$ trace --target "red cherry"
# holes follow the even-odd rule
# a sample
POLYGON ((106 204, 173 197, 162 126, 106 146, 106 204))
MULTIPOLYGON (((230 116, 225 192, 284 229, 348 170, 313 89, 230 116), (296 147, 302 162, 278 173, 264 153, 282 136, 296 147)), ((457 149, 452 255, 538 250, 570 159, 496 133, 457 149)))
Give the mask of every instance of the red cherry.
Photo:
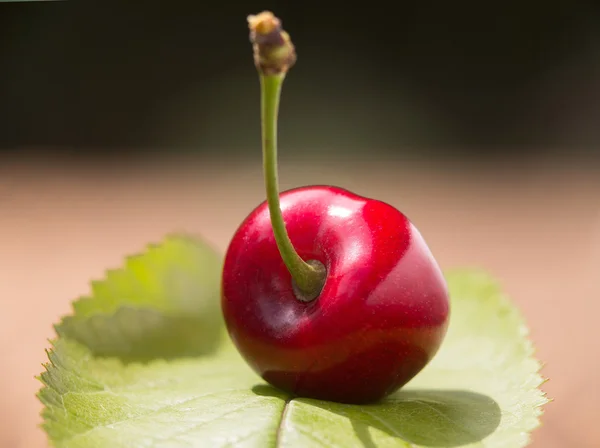
POLYGON ((300 188, 281 193, 281 208, 289 237, 302 259, 320 261, 326 268, 326 282, 318 297, 310 302, 299 301, 294 292, 291 275, 282 260, 274 237, 267 202, 263 203, 250 214, 234 235, 225 258, 222 295, 222 306, 229 333, 239 351, 251 367, 270 384, 296 395, 341 402, 362 403, 376 401, 397 390, 420 372, 438 350, 446 332, 449 314, 448 293, 444 277, 420 233, 402 213, 384 202, 365 198, 336 187, 317 186, 300 188))
POLYGON ((296 61, 295 49, 279 20, 268 11, 248 18, 261 84, 263 158, 267 199, 249 215, 236 232, 226 253, 222 281, 222 308, 227 328, 234 343, 249 365, 270 384, 295 395, 348 403, 365 403, 379 400, 406 384, 432 359, 442 342, 448 325, 449 305, 447 286, 440 269, 419 232, 402 213, 386 203, 358 196, 340 188, 324 186, 303 187, 279 195, 277 176, 277 114, 281 88, 286 72, 296 61))

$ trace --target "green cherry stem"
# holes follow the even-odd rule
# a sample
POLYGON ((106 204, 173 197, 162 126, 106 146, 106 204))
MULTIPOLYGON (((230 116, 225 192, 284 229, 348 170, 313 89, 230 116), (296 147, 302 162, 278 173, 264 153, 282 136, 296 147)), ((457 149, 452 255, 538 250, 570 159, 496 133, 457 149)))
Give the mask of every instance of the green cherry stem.
POLYGON ((254 61, 260 76, 261 98, 262 148, 264 177, 268 206, 275 240, 281 256, 293 280, 294 292, 298 299, 307 302, 313 300, 320 294, 326 280, 326 270, 323 264, 315 260, 303 260, 293 246, 287 231, 280 206, 277 160, 277 123, 282 85, 288 70, 296 61, 295 49, 287 33, 282 29, 280 20, 268 11, 247 17, 254 51, 254 61))
POLYGON ((277 161, 277 121, 281 89, 285 77, 284 73, 270 75, 260 75, 261 85, 261 110, 262 132, 263 167, 267 199, 275 240, 281 256, 297 287, 296 294, 300 300, 310 301, 317 297, 323 286, 325 277, 324 266, 318 262, 312 261, 306 262, 299 256, 292 243, 287 232, 280 207, 277 161))

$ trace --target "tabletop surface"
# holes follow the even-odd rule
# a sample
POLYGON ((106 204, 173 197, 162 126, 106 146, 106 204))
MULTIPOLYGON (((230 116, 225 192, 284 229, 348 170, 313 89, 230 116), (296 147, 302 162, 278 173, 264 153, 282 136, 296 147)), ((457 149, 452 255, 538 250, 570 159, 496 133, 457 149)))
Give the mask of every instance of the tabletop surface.
MULTIPOLYGON (((551 380, 543 387, 555 401, 547 406, 542 427, 534 433, 534 447, 600 447, 600 428, 595 420, 600 413, 600 394, 594 386, 600 364, 596 328, 600 302, 600 173, 588 167, 530 162, 516 166, 466 167, 436 167, 415 163, 362 163, 283 164, 281 175, 282 188, 317 183, 333 184, 391 203, 406 213, 421 231, 443 268, 479 264, 498 278, 526 316, 541 360, 546 364, 543 374, 551 380)), ((46 447, 45 434, 39 429, 41 405, 34 396, 40 385, 33 377, 40 373, 54 322, 70 311, 70 300, 88 291, 88 280, 100 277, 105 269, 119 266, 123 255, 137 251, 171 231, 182 230, 200 234, 224 251, 232 233, 248 212, 264 198, 259 164, 241 164, 225 167, 223 162, 182 160, 135 166, 116 163, 90 167, 36 160, 0 160, 0 298, 4 312, 0 314, 1 379, 0 384, 0 447, 46 447)))

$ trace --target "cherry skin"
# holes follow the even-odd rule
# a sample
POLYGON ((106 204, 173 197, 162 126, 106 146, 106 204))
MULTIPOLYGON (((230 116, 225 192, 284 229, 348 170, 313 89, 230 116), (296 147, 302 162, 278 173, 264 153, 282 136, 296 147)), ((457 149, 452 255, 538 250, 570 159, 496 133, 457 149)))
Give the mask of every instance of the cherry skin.
POLYGON ((287 191, 280 195, 280 205, 289 237, 298 254, 305 260, 317 260, 326 267, 326 281, 318 297, 310 302, 301 301, 296 296, 291 276, 282 259, 274 237, 267 202, 261 203, 241 224, 230 243, 225 259, 222 281, 222 308, 227 328, 233 342, 248 364, 268 383, 293 395, 347 403, 366 403, 378 401, 402 387, 426 366, 439 349, 447 330, 449 315, 449 300, 446 282, 438 265, 418 230, 400 211, 383 202, 359 196, 341 188, 326 186, 310 186, 287 191))

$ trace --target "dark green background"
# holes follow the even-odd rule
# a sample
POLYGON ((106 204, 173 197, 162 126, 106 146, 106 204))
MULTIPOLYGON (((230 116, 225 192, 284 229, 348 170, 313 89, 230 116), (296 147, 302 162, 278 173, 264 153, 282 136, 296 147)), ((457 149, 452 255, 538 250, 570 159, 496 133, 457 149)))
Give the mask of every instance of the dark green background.
POLYGON ((593 2, 542 1, 466 2, 346 2, 284 1, 160 2, 102 2, 68 1, 0 4, 0 147, 18 152, 25 147, 48 146, 83 155, 144 151, 255 152, 258 135, 258 81, 252 63, 245 16, 269 8, 280 16, 297 45, 299 60, 286 82, 282 105, 281 142, 289 152, 337 151, 369 157, 377 150, 400 155, 482 156, 552 152, 564 155, 599 153, 600 130, 600 15, 593 2))

